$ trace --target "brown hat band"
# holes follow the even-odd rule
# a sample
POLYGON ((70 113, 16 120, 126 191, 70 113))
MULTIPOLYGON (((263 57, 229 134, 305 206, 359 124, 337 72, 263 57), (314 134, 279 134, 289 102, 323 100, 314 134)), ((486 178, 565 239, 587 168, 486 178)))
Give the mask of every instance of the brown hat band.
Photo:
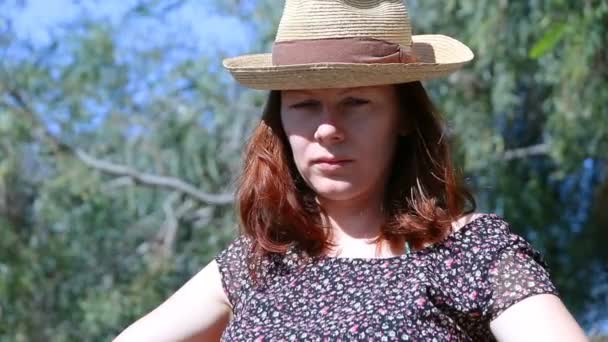
POLYGON ((272 51, 272 63, 277 66, 284 65, 318 63, 363 63, 367 64, 376 63, 415 63, 417 60, 410 47, 377 39, 369 38, 334 38, 330 39, 318 39, 302 40, 280 41, 274 43, 272 51))

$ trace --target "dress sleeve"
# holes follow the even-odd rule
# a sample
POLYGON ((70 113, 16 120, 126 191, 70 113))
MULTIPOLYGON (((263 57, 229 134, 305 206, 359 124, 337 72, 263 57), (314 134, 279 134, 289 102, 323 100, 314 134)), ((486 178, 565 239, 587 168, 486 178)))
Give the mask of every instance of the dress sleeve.
POLYGON ((243 294, 250 286, 250 278, 247 264, 249 255, 251 251, 251 239, 242 235, 235 239, 223 250, 214 258, 218 266, 221 277, 222 286, 233 309, 237 307, 243 294))
POLYGON ((485 306, 486 317, 491 321, 512 305, 530 296, 544 293, 559 295, 557 290, 550 277, 549 269, 540 252, 522 237, 510 231, 506 224, 504 237, 506 241, 503 246, 492 256, 492 260, 489 265, 487 284, 489 288, 490 297, 485 306))

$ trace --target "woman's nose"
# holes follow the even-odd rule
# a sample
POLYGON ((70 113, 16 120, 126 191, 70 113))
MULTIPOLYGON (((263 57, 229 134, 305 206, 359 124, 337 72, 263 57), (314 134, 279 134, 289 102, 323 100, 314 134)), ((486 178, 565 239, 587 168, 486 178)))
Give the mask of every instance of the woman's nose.
POLYGON ((344 140, 344 132, 341 127, 337 124, 335 119, 331 115, 324 115, 324 118, 317 127, 314 136, 315 140, 325 144, 334 143, 340 142, 344 140))

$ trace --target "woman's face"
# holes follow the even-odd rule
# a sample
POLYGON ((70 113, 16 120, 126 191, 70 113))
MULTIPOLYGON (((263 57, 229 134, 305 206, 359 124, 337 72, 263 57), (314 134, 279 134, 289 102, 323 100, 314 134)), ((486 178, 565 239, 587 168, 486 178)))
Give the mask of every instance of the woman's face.
POLYGON ((400 116, 398 101, 395 86, 380 86, 336 89, 281 91, 281 116, 283 127, 289 141, 297 169, 308 184, 321 198, 329 201, 376 198, 383 195, 385 183, 388 177, 397 139, 405 124, 400 116))

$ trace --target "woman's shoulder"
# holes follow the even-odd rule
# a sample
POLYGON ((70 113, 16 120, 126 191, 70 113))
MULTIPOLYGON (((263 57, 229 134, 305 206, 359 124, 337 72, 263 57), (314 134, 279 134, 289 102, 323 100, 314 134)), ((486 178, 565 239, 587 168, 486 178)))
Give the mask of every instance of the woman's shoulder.
POLYGON ((478 212, 474 212, 472 213, 466 214, 462 216, 458 219, 453 221, 452 224, 452 231, 455 232, 466 226, 477 219, 484 216, 491 215, 493 214, 491 214, 478 212))
POLYGON ((458 240, 463 240, 463 242, 467 242, 493 244, 501 242, 507 242, 514 239, 522 237, 513 231, 509 222, 504 218, 498 214, 494 213, 479 213, 475 212, 464 216, 452 223, 453 230, 449 237, 454 237, 458 240))
POLYGON ((233 308, 236 308, 240 300, 243 291, 249 287, 250 280, 249 273, 248 260, 247 256, 251 253, 252 244, 252 240, 248 235, 241 234, 231 240, 227 246, 216 255, 215 259, 221 278, 222 286, 233 308))
POLYGON ((521 234, 513 230, 510 223, 500 215, 495 213, 473 213, 455 222, 456 226, 453 231, 438 247, 433 254, 438 257, 473 265, 475 269, 485 264, 491 263, 510 255, 526 255, 543 267, 548 267, 542 255, 536 247, 521 234))
POLYGON ((243 234, 239 234, 230 241, 225 248, 222 249, 218 254, 216 258, 225 259, 238 258, 242 258, 246 254, 251 251, 253 244, 253 239, 247 235, 243 234))
POLYGON ((495 318, 509 306, 531 295, 545 293, 557 294, 557 290, 551 280, 548 266, 542 255, 527 239, 512 230, 509 222, 498 214, 490 213, 473 216, 462 225, 445 240, 441 247, 436 250, 431 259, 434 266, 430 275, 441 289, 440 293, 446 294, 466 317, 482 317, 487 320, 495 318))
POLYGON ((232 239, 228 245, 217 254, 215 258, 221 274, 225 277, 243 278, 248 268, 247 266, 248 260, 247 256, 252 252, 252 239, 245 235, 241 234, 232 239))

